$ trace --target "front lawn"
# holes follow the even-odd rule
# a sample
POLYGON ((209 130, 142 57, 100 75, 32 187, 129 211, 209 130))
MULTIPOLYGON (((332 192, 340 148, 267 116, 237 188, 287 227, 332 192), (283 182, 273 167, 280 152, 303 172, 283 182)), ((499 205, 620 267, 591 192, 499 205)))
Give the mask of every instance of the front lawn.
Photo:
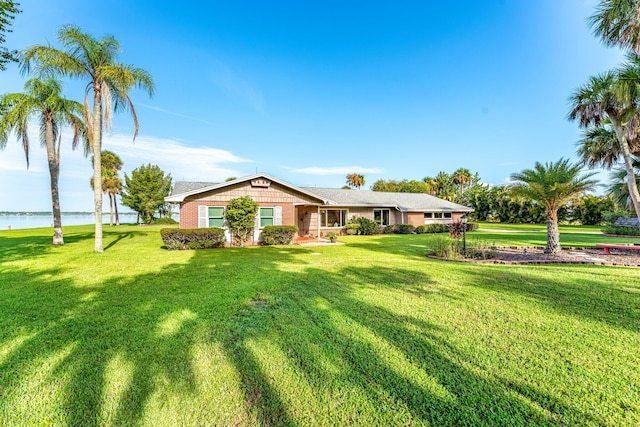
POLYGON ((348 244, 317 247, 273 247, 170 252, 163 249, 158 227, 105 227, 105 254, 93 254, 92 226, 65 227, 65 247, 51 248, 49 229, 0 231, 0 425, 327 425, 640 425, 640 269, 590 266, 512 266, 445 263, 424 257, 429 235, 393 235, 340 238, 348 244))

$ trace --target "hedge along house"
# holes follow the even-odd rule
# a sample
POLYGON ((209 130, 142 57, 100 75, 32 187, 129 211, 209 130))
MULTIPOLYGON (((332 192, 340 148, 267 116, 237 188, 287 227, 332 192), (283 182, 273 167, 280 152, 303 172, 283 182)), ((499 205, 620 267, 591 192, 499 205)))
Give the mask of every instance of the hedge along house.
POLYGON ((416 226, 433 223, 451 223, 473 209, 425 194, 376 192, 367 190, 298 187, 265 174, 257 174, 222 183, 196 182, 176 182, 171 195, 165 198, 166 202, 180 204, 180 228, 226 227, 224 212, 228 201, 236 197, 250 196, 259 206, 253 241, 259 242, 263 227, 269 225, 290 225, 299 227, 298 236, 325 237, 331 230, 343 235, 345 225, 353 217, 365 217, 383 226, 397 224, 410 224, 416 226))

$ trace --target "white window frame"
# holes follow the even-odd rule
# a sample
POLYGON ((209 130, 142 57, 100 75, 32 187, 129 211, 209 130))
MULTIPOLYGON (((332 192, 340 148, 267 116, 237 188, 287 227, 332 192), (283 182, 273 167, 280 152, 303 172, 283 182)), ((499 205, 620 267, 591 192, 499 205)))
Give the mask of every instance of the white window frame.
POLYGON ((337 208, 339 209, 320 209, 320 220, 319 222, 322 228, 341 228, 345 227, 349 220, 349 209, 343 209, 337 208), (340 217, 342 225, 338 224, 337 226, 329 225, 327 221, 328 217, 328 211, 340 211, 340 217), (326 225, 321 225, 324 223, 326 225))
POLYGON ((378 208, 380 209, 373 209, 373 218, 374 222, 375 222, 382 226, 390 225, 391 223, 391 214, 390 209, 378 208), (380 222, 378 223, 375 218, 376 216, 376 211, 380 211, 380 222), (384 222, 384 217, 383 212, 386 211, 387 213, 387 223, 384 222))
POLYGON ((262 230, 265 226, 261 225, 263 217, 262 214, 262 209, 272 209, 272 216, 267 216, 263 218, 271 218, 272 220, 272 224, 270 225, 276 225, 276 207, 274 206, 260 206, 258 212, 258 228, 262 230))

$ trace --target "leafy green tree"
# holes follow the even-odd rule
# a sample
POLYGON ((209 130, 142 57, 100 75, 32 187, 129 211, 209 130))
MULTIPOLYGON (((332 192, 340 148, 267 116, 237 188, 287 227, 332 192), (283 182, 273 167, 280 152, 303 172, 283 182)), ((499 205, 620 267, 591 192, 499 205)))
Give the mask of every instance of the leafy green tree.
POLYGON ((600 128, 608 118, 617 138, 627 174, 627 182, 629 194, 638 218, 640 218, 640 192, 635 182, 632 160, 631 142, 638 139, 640 119, 639 111, 640 101, 640 93, 638 89, 640 78, 640 57, 631 54, 623 66, 616 70, 591 78, 588 83, 579 88, 571 97, 572 109, 568 115, 571 120, 578 120, 581 127, 587 128, 592 127, 600 128))
POLYGON ((561 250, 558 226, 558 211, 562 206, 596 185, 596 181, 590 178, 595 174, 594 172, 582 174, 580 165, 572 164, 566 159, 560 159, 559 161, 543 164, 536 162, 533 169, 527 169, 512 175, 511 179, 517 182, 513 188, 513 193, 536 201, 545 207, 546 212, 547 236, 547 244, 544 253, 557 253, 561 250))
POLYGON ((248 196, 231 199, 228 203, 225 212, 225 217, 233 236, 235 244, 242 247, 254 230, 256 216, 258 211, 259 205, 248 196))
POLYGON ((11 0, 2 0, 0 3, 0 70, 6 70, 6 67, 9 62, 17 62, 17 51, 14 50, 10 51, 4 45, 6 38, 5 33, 13 31, 8 28, 14 19, 16 14, 21 12, 18 8, 19 4, 11 0))
MULTIPOLYGON (((110 214, 110 226, 113 226, 114 222, 114 212, 115 214, 115 224, 120 226, 117 204, 117 195, 121 192, 123 187, 122 180, 118 174, 118 173, 122 168, 122 160, 114 153, 108 150, 104 150, 101 157, 102 171, 102 191, 109 196, 110 214)), ((90 184, 93 189, 94 177, 90 178, 90 184)))
POLYGON ((233 176, 226 178, 225 182, 228 182, 236 180, 237 178, 233 176))
POLYGON ((609 197, 600 197, 593 195, 586 195, 578 200, 573 207, 573 218, 580 221, 584 225, 601 225, 604 221, 604 216, 605 212, 614 211, 614 201, 609 197))
POLYGON ((455 184, 452 176, 447 173, 441 170, 435 177, 436 196, 443 199, 454 202, 457 200, 457 196, 455 184))
POLYGON ((87 142, 85 129, 81 117, 82 105, 77 102, 63 98, 61 94, 62 88, 60 83, 55 80, 49 80, 29 79, 25 85, 25 93, 6 94, 0 97, 0 109, 3 113, 0 117, 0 149, 4 149, 10 133, 14 132, 23 146, 28 169, 30 144, 28 136, 28 121, 34 117, 40 123, 40 143, 46 148, 49 171, 54 224, 53 245, 63 245, 64 241, 62 229, 59 193, 59 182, 61 139, 61 131, 63 127, 70 126, 73 130, 72 148, 76 148, 80 141, 87 142))
POLYGON ((121 196, 122 203, 137 212, 144 223, 148 224, 152 223, 155 213, 165 205, 164 198, 168 196, 171 190, 172 184, 172 179, 170 174, 165 175, 158 165, 147 164, 133 170, 130 178, 125 172, 125 182, 121 196))
POLYGON ((149 73, 143 69, 118 63, 118 55, 121 50, 119 42, 112 36, 106 36, 101 39, 97 39, 73 25, 65 25, 58 31, 57 38, 66 50, 60 50, 48 45, 33 46, 22 52, 22 71, 33 70, 42 74, 83 79, 88 82, 84 97, 84 121, 87 129, 93 157, 94 186, 95 232, 94 251, 104 252, 102 237, 102 182, 101 175, 102 169, 101 158, 103 130, 110 130, 112 113, 124 109, 129 110, 133 118, 135 128, 133 138, 137 136, 139 125, 133 102, 129 96, 129 91, 135 87, 145 89, 151 97, 154 90, 154 82, 149 73), (93 93, 93 111, 89 104, 89 93, 93 93))

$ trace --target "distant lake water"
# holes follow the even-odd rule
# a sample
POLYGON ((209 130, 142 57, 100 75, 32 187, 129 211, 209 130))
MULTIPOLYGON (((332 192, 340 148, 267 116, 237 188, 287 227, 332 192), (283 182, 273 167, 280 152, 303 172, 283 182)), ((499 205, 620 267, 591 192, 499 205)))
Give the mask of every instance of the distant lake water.
MULTIPOLYGON (((6 214, 0 214, 0 230, 34 228, 53 227, 53 215, 37 215, 15 214, 10 213, 6 214)), ((95 223, 93 214, 61 214, 62 226, 93 224, 95 223)), ((136 213, 120 213, 120 223, 136 223, 136 213)), ((103 214, 103 224, 109 224, 109 213, 103 214)), ((178 216, 174 214, 173 218, 178 220, 178 216)))

